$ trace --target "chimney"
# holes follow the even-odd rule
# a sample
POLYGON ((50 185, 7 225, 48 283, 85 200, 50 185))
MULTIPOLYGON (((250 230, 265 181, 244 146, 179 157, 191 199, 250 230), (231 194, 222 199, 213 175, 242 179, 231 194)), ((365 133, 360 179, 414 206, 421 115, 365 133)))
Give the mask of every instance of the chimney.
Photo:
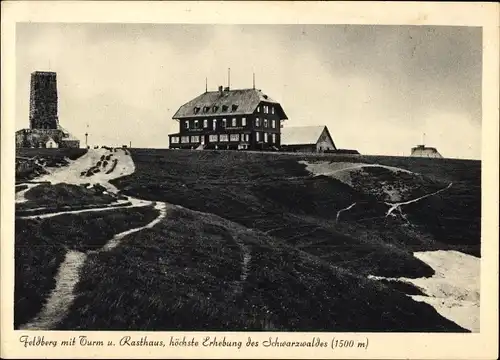
POLYGON ((231 89, 229 87, 225 87, 224 90, 226 92, 227 92, 231 89))
POLYGON ((218 91, 219 89, 219 94, 222 95, 223 93, 223 86, 221 86, 223 85, 219 86, 218 91))

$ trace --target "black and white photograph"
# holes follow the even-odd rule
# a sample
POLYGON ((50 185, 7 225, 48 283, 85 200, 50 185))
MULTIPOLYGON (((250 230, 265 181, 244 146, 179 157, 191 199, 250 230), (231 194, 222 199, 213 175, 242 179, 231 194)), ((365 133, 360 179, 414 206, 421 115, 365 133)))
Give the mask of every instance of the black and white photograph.
MULTIPOLYGON (((15 23, 15 174, 13 328, 32 337, 41 331, 121 331, 126 346, 140 339, 126 336, 128 332, 223 332, 270 333, 270 346, 280 346, 279 333, 481 333, 482 282, 482 178, 483 80, 483 29, 479 26, 440 25, 252 23, 31 22, 15 23)), ((213 346, 240 347, 220 335, 213 346)), ((368 347, 366 340, 358 340, 355 347, 368 347)))

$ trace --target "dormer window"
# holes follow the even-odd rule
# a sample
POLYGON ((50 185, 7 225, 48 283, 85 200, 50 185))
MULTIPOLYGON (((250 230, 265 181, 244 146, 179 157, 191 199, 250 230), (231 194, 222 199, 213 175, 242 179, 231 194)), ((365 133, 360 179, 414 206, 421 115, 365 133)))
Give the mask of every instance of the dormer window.
POLYGON ((203 113, 204 111, 205 113, 209 111, 209 106, 205 106, 203 109, 203 113))
POLYGON ((218 108, 218 106, 214 106, 213 105, 212 110, 214 113, 217 112, 218 108))
POLYGON ((232 110, 233 112, 237 110, 238 106, 237 104, 233 104, 232 106, 232 110))
POLYGON ((223 105, 222 107, 222 111, 225 112, 229 111, 228 110, 228 106, 227 105, 223 105))
POLYGON ((194 114, 198 114, 199 110, 200 112, 200 107, 196 106, 195 108, 194 106, 194 114))

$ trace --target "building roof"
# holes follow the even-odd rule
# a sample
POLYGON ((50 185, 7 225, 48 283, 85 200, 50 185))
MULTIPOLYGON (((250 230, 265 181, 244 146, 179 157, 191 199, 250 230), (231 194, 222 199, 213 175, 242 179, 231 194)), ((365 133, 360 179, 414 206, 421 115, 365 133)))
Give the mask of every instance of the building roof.
POLYGON ((210 91, 202 94, 190 101, 180 107, 173 117, 175 119, 190 117, 204 117, 218 115, 218 116, 227 115, 242 115, 254 113, 260 102, 265 102, 277 105, 277 110, 282 119, 287 119, 282 107, 279 103, 268 96, 258 89, 241 89, 229 90, 227 88, 221 91, 210 91))
POLYGON ((428 157, 442 157, 442 156, 435 147, 427 147, 424 145, 416 145, 418 146, 412 148, 411 151, 411 156, 428 157))
POLYGON ((318 125, 314 126, 287 127, 281 128, 281 145, 295 145, 316 144, 320 137, 326 127, 325 125, 318 125))

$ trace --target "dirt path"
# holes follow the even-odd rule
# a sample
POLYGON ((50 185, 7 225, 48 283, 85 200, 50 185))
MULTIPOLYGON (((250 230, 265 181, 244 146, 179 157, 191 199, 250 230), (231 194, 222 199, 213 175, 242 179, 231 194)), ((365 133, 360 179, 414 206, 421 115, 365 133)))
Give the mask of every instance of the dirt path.
POLYGON ((102 249, 102 251, 108 251, 114 248, 119 245, 120 241, 126 236, 133 233, 140 231, 144 229, 152 228, 153 227, 166 217, 167 209, 167 204, 162 202, 158 202, 154 207, 156 209, 160 212, 157 218, 156 218, 145 226, 143 226, 127 230, 114 236, 111 240, 106 243, 102 249))
POLYGON ((390 206, 390 207, 386 214, 386 217, 390 215, 391 215, 394 210, 398 210, 401 211, 401 206, 406 205, 417 202, 425 198, 436 195, 448 189, 452 186, 453 183, 451 183, 446 187, 444 188, 429 194, 427 194, 418 198, 410 200, 405 202, 393 203, 385 202, 386 205, 390 206))
POLYGON ((20 191, 15 194, 15 202, 16 204, 21 203, 28 201, 25 196, 26 192, 35 187, 39 185, 40 184, 34 183, 22 183, 17 185, 25 185, 28 187, 25 189, 20 191))
MULTIPOLYGON (((159 210, 159 215, 149 223, 143 226, 127 230, 115 235, 99 250, 93 250, 86 253, 69 250, 66 254, 65 259, 60 266, 55 278, 56 284, 39 314, 30 322, 22 327, 22 329, 31 329, 48 330, 52 329, 67 316, 75 298, 74 290, 79 280, 80 271, 88 255, 111 250, 120 244, 121 240, 130 234, 153 227, 166 217, 168 204, 161 202, 154 203, 150 201, 129 197, 122 203, 131 203, 131 205, 118 208, 124 208, 154 205, 155 209, 159 210)), ((43 176, 39 181, 46 181, 54 184, 63 182, 71 184, 98 183, 106 188, 108 192, 116 193, 117 189, 108 180, 131 174, 135 171, 135 166, 130 155, 123 151, 112 152, 101 148, 100 151, 90 150, 78 160, 71 162, 68 167, 55 169, 52 173, 43 176), (89 177, 81 176, 82 172, 86 171, 97 163, 102 157, 111 154, 117 159, 116 165, 112 173, 100 172, 89 177)), ((103 207, 76 210, 72 210, 22 217, 23 218, 46 218, 66 214, 103 211, 113 209, 108 205, 103 207)), ((18 197, 21 201, 24 194, 18 197)))
POLYGON ((56 277, 56 286, 49 296, 44 306, 38 315, 35 316, 34 320, 21 327, 21 330, 30 330, 51 329, 65 317, 69 308, 73 302, 74 298, 73 290, 79 280, 79 272, 84 263, 87 256, 84 252, 67 251, 64 262, 61 264, 56 277))

